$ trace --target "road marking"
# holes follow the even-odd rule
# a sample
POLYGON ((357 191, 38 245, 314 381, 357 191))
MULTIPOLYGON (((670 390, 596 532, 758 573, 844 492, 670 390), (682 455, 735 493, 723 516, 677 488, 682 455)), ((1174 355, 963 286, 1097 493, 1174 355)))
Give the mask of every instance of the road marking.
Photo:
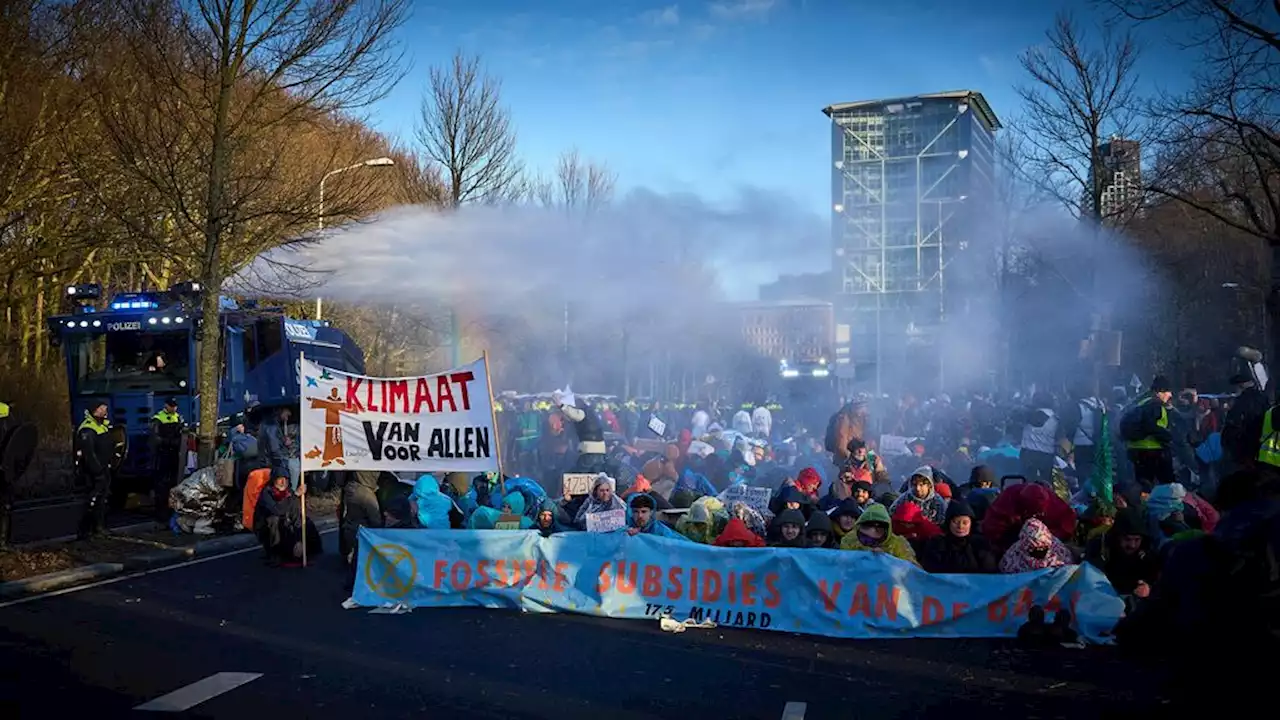
MULTIPOLYGON (((251 552, 262 552, 260 544, 249 547, 204 557, 199 557, 177 564, 160 567, 98 581, 96 582, 0 603, 0 609, 74 593, 138 578, 144 576, 166 572, 226 558, 251 552)), ((319 532, 322 536, 338 531, 337 526, 319 532)))
POLYGON ((784 708, 782 716, 782 720, 804 720, 807 704, 799 702, 787 702, 784 708))
POLYGON ((188 710, 209 700, 262 677, 261 673, 222 672, 210 676, 143 704, 134 708, 135 711, 170 712, 182 712, 188 710))

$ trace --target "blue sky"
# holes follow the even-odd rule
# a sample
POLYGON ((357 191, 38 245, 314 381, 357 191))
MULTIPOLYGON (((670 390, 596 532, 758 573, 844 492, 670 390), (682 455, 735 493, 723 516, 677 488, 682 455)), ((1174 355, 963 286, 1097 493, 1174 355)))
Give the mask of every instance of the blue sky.
MULTIPOLYGON (((456 48, 482 55, 489 71, 500 78, 519 133, 521 154, 532 167, 550 167, 559 151, 575 145, 587 156, 607 162, 618 173, 620 190, 643 185, 660 192, 691 191, 713 201, 726 200, 744 185, 782 192, 820 213, 830 209, 830 125, 820 109, 831 103, 959 89, 981 90, 1002 120, 1017 116, 1018 98, 1013 86, 1023 80, 1017 54, 1042 40, 1055 12, 1067 7, 1086 25, 1101 13, 1088 0, 880 0, 736 0, 665 2, 658 0, 542 0, 440 0, 417 3, 401 37, 413 68, 392 94, 373 109, 371 119, 377 128, 410 142, 429 66, 446 62, 456 48)), ((1152 38, 1143 59, 1144 79, 1161 84, 1177 83, 1177 58, 1152 38)))

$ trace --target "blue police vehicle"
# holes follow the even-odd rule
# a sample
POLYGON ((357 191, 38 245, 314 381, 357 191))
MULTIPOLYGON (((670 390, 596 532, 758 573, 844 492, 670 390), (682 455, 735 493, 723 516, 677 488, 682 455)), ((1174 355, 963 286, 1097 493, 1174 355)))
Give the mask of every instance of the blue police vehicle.
POLYGON ((183 283, 163 292, 122 293, 101 304, 101 287, 89 283, 65 288, 70 313, 47 318, 51 339, 61 347, 66 362, 72 427, 79 425, 86 410, 101 400, 107 402, 118 442, 128 443, 117 474, 131 488, 130 479, 149 479, 151 460, 147 439, 151 419, 168 398, 176 398, 181 416, 194 426, 203 399, 195 392, 200 343, 221 340, 220 419, 239 413, 256 414, 283 407, 298 407, 300 353, 324 366, 363 375, 365 367, 362 349, 344 333, 325 321, 290 319, 279 309, 258 308, 250 302, 243 305, 222 297, 216 325, 202 316, 199 283, 183 283))

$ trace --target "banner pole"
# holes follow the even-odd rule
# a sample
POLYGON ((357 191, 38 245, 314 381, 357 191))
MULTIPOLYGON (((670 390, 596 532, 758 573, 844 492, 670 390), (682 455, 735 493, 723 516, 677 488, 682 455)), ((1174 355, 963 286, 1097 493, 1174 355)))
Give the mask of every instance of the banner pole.
POLYGON ((496 401, 494 396, 492 382, 491 368, 488 358, 487 349, 482 352, 482 359, 485 367, 486 379, 489 401, 489 406, 494 434, 494 445, 497 452, 498 470, 500 477, 504 476, 502 444, 501 439, 501 435, 494 405, 496 401))
POLYGON ((305 351, 299 351, 299 410, 298 417, 299 427, 297 447, 299 458, 299 487, 302 491, 299 498, 301 510, 301 542, 302 554, 301 561, 303 568, 307 567, 307 517, 306 510, 307 502, 306 473, 302 463, 303 457, 302 448, 306 447, 305 438, 305 430, 306 424, 303 414, 303 390, 305 386, 305 351))

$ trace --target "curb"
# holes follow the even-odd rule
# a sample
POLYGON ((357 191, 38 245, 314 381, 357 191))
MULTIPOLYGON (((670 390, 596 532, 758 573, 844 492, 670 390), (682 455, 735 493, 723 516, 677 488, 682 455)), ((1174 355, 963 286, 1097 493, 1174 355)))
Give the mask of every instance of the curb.
MULTIPOLYGON (((213 539, 182 548, 171 548, 146 552, 128 557, 123 563, 104 563, 82 566, 8 582, 0 582, 0 600, 14 600, 48 593, 109 578, 128 572, 144 571, 179 564, 197 557, 208 556, 250 548, 259 544, 258 538, 252 533, 243 532, 213 539)), ((328 519, 314 524, 322 535, 338 528, 337 520, 328 519)))
POLYGON ((111 577, 124 572, 125 565, 117 563, 103 563, 84 566, 9 582, 0 583, 0 599, 7 600, 42 594, 111 577))

